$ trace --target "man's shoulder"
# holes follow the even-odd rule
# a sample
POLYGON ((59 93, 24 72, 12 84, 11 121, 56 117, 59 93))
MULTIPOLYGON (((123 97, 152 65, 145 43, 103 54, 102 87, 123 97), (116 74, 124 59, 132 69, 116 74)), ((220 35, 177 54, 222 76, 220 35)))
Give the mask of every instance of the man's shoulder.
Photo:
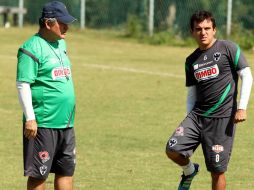
POLYGON ((42 38, 37 35, 39 34, 35 34, 33 35, 29 38, 23 43, 23 46, 29 44, 37 43, 40 42, 41 39, 42 38))
POLYGON ((60 46, 61 47, 65 49, 66 49, 66 43, 64 39, 60 39, 59 41, 58 39, 58 42, 60 46))
POLYGON ((234 42, 229 40, 217 40, 217 45, 220 47, 231 48, 235 48, 239 45, 234 42))
POLYGON ((191 54, 187 56, 186 61, 187 62, 192 62, 192 60, 194 60, 199 56, 201 52, 199 48, 198 48, 194 50, 191 54))
POLYGON ((44 41, 38 34, 34 34, 34 35, 27 39, 20 47, 21 48, 22 48, 32 53, 35 53, 42 49, 43 49, 44 44, 43 40, 44 41))

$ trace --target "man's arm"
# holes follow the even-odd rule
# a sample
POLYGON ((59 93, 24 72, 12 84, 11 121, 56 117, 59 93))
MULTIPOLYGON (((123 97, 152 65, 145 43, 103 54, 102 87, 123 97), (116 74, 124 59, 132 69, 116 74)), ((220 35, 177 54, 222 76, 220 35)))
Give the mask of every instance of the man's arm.
POLYGON ((31 93, 30 84, 25 82, 21 82, 17 81, 16 84, 18 92, 19 101, 22 107, 22 109, 25 115, 26 119, 24 133, 25 137, 29 139, 35 137, 37 133, 37 124, 35 118, 35 116, 32 104, 32 98, 31 93))
POLYGON ((187 91, 188 89, 187 94, 187 114, 192 110, 195 104, 197 98, 196 95, 197 97, 196 90, 196 86, 189 86, 191 87, 187 87, 187 91))
POLYGON ((237 111, 235 115, 235 123, 242 122, 246 120, 247 119, 247 115, 246 111, 249 99, 251 92, 252 85, 253 81, 253 78, 251 72, 250 67, 245 67, 247 68, 242 69, 237 72, 239 76, 242 81, 239 104, 237 111))

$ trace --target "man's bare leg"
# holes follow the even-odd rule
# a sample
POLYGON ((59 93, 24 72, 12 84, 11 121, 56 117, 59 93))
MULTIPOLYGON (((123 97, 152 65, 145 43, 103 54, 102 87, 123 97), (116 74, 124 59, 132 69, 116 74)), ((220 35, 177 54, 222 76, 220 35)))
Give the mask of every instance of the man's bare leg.
POLYGON ((55 177, 54 186, 55 186, 55 190, 72 190, 73 188, 73 177, 71 176, 65 176, 57 175, 56 173, 55 177))
POLYGON ((45 180, 43 179, 37 179, 32 177, 28 177, 27 184, 27 190, 45 190, 45 180))
POLYGON ((219 173, 213 173, 212 171, 211 175, 212 179, 212 190, 226 190, 226 181, 225 174, 223 172, 219 173))
POLYGON ((189 158, 186 158, 180 154, 172 151, 166 151, 166 153, 169 159, 170 159, 177 164, 181 166, 185 166, 186 165, 190 162, 189 158))

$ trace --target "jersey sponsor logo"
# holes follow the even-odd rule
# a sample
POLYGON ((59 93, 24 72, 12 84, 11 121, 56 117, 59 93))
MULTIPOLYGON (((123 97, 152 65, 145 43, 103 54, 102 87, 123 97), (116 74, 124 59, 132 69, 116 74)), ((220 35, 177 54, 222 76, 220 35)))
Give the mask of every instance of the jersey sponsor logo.
POLYGON ((181 126, 177 128, 175 132, 174 136, 184 136, 184 128, 181 126))
POLYGON ((224 151, 224 147, 221 145, 213 145, 212 147, 212 151, 213 151, 218 154, 219 153, 223 151, 224 151))
POLYGON ((49 153, 46 151, 41 151, 40 153, 39 151, 39 156, 42 162, 43 163, 47 162, 50 158, 49 153))
POLYGON ((175 138, 171 138, 168 142, 170 148, 176 145, 177 143, 177 139, 175 138))
POLYGON ((194 70, 197 70, 199 68, 213 63, 213 61, 209 61, 209 62, 202 63, 193 65, 194 70))
POLYGON ((197 70, 199 68, 199 64, 194 64, 196 65, 193 65, 194 70, 197 70))
POLYGON ((215 61, 219 61, 220 57, 221 57, 221 53, 219 52, 217 52, 213 54, 213 57, 215 61))
POLYGON ((41 175, 45 175, 45 174, 47 171, 47 166, 46 165, 42 165, 40 168, 40 171, 41 175))
POLYGON ((194 73, 195 78, 199 81, 203 80, 207 80, 208 79, 217 77, 219 73, 219 69, 217 65, 217 64, 210 67, 207 67, 202 69, 196 70, 194 73))
POLYGON ((53 69, 51 75, 52 75, 52 79, 55 80, 60 79, 58 78, 68 77, 68 79, 71 74, 71 71, 69 67, 57 67, 53 69))
POLYGON ((201 67, 208 65, 213 63, 213 61, 209 61, 209 62, 199 64, 198 66, 201 67))

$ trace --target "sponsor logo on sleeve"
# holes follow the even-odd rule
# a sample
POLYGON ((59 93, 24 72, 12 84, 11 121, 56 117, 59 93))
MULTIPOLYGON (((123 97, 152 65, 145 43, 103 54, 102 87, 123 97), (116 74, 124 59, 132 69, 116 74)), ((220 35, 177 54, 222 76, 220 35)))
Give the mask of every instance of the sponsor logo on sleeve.
POLYGON ((219 69, 217 64, 215 65, 214 65, 210 67, 203 68, 195 71, 194 74, 195 77, 197 81, 205 80, 217 77, 219 74, 219 69))

